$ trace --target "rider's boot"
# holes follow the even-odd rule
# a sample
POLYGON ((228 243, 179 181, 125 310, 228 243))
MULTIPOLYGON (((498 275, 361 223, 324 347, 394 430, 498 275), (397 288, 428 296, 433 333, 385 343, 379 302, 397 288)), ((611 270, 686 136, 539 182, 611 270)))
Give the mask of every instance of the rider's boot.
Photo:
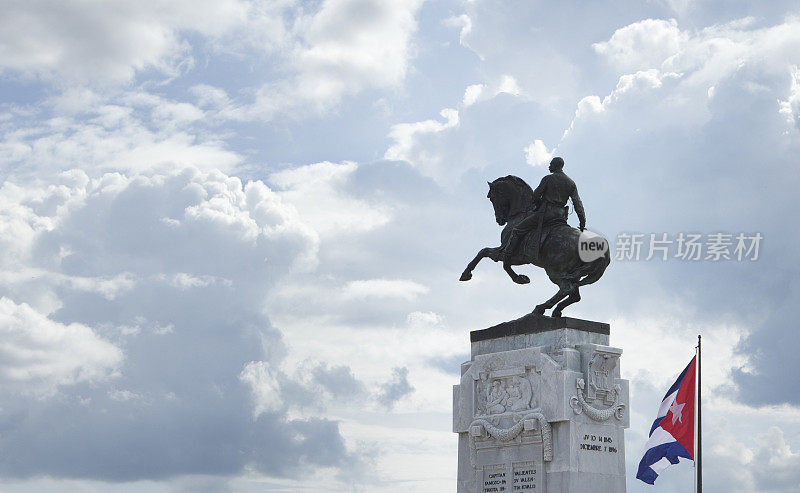
POLYGON ((525 233, 524 231, 519 230, 515 228, 512 231, 512 233, 506 245, 503 247, 502 252, 507 255, 513 254, 519 245, 520 242, 525 233))

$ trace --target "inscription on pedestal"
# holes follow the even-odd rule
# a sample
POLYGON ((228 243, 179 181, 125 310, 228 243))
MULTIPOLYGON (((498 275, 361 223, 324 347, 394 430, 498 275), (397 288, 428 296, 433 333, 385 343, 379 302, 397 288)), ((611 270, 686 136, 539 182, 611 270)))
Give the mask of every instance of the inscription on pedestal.
POLYGON ((582 441, 579 446, 579 450, 583 451, 598 452, 605 452, 614 454, 618 453, 613 437, 600 435, 585 434, 582 441))
POLYGON ((483 471, 483 487, 482 491, 485 493, 496 492, 503 492, 507 491, 508 478, 507 477, 507 470, 505 464, 500 464, 496 465, 492 465, 484 466, 483 471))
POLYGON ((615 426, 586 424, 579 424, 576 429, 575 444, 577 455, 577 466, 580 471, 602 471, 613 474, 622 474, 624 470, 624 441, 621 429, 615 426))
POLYGON ((542 464, 532 461, 514 463, 512 467, 512 491, 525 491, 536 492, 542 490, 540 480, 542 473, 542 464))

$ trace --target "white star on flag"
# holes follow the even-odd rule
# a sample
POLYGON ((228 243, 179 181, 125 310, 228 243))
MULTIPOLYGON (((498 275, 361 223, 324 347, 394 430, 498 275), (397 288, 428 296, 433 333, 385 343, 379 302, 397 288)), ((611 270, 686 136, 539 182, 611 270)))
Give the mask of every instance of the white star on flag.
POLYGON ((682 423, 682 410, 686 403, 678 404, 676 399, 670 407, 669 410, 672 414, 672 424, 675 424, 676 420, 682 423))

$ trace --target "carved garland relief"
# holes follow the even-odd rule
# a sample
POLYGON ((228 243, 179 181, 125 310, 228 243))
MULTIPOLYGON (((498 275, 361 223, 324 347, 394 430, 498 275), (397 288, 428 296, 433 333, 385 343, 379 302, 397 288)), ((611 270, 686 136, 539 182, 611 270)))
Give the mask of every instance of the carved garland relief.
POLYGON ((597 350, 592 355, 589 361, 586 376, 589 384, 582 379, 576 381, 576 394, 570 400, 570 404, 576 415, 584 412, 594 421, 605 421, 613 416, 618 420, 623 420, 626 405, 619 402, 621 390, 620 385, 614 383, 614 370, 618 364, 619 354, 615 352, 597 350), (608 408, 599 408, 592 405, 595 400, 604 405, 608 408))

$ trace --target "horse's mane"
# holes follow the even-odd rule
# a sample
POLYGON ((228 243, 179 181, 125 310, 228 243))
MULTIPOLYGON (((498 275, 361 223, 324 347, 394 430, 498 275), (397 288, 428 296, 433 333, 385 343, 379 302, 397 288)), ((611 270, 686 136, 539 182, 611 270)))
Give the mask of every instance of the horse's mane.
POLYGON ((533 199, 533 191, 529 185, 522 179, 513 175, 509 175, 498 179, 492 183, 497 184, 504 183, 511 187, 512 192, 508 197, 510 204, 508 215, 510 217, 523 212, 528 212, 534 208, 533 199))

